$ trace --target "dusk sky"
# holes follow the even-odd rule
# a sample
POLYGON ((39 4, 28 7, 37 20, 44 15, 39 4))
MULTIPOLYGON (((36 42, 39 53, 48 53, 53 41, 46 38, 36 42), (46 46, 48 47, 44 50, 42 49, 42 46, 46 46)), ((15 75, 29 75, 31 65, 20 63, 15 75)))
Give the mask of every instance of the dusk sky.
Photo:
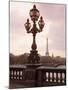
POLYGON ((26 22, 27 18, 29 18, 32 25, 31 17, 30 19, 29 13, 30 9, 32 9, 34 4, 35 4, 37 8, 40 12, 40 16, 44 16, 43 17, 45 24, 45 25, 42 32, 38 33, 37 32, 36 39, 37 49, 39 54, 41 55, 45 55, 46 49, 46 38, 48 38, 49 49, 49 53, 51 56, 53 52, 54 56, 63 56, 61 57, 65 56, 65 5, 61 4, 50 4, 38 3, 34 3, 18 2, 10 2, 10 53, 13 53, 15 55, 19 55, 25 53, 30 53, 32 42, 32 38, 33 40, 32 34, 28 34, 25 29, 24 25, 26 22))

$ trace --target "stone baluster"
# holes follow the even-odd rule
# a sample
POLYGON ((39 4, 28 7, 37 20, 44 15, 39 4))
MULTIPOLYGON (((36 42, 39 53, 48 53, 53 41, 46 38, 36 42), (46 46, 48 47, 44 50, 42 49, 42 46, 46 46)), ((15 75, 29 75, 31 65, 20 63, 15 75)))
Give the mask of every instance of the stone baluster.
POLYGON ((54 82, 54 72, 52 72, 52 82, 54 82))
POLYGON ((62 83, 62 71, 60 74, 60 83, 62 83))
POLYGON ((50 82, 50 72, 48 72, 48 82, 50 82))

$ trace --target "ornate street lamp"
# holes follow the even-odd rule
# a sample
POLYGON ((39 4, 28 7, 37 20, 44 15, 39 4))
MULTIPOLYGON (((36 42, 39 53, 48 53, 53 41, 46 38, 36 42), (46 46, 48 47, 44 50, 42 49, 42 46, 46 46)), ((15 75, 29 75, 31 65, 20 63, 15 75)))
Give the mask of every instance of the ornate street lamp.
POLYGON ((41 32, 45 24, 45 23, 44 24, 43 17, 41 15, 40 20, 39 20, 38 25, 39 25, 39 29, 37 28, 36 23, 37 22, 40 15, 39 10, 38 9, 36 9, 36 5, 33 6, 33 9, 30 10, 29 15, 30 15, 32 21, 33 21, 33 27, 31 28, 31 25, 29 21, 29 19, 27 19, 27 22, 24 24, 27 32, 27 33, 32 33, 33 34, 33 44, 32 44, 32 47, 31 46, 32 49, 29 56, 28 56, 28 61, 29 63, 33 63, 34 64, 34 63, 39 63, 40 58, 38 54, 38 51, 36 50, 37 49, 37 45, 36 45, 35 37, 36 37, 36 35, 38 32, 41 32), (31 28, 31 29, 30 28, 31 28))

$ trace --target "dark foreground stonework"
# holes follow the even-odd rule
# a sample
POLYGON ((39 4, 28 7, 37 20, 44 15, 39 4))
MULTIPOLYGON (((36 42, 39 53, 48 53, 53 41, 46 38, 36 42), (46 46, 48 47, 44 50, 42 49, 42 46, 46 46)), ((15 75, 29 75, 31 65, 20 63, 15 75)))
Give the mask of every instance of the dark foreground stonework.
POLYGON ((16 66, 14 65, 10 66, 10 70, 9 81, 9 88, 23 88, 32 87, 36 87, 51 86, 55 86, 66 85, 66 70, 67 69, 63 68, 58 67, 60 68, 54 67, 46 67, 42 65, 38 64, 39 65, 27 65, 23 66, 25 65, 20 66, 16 66))

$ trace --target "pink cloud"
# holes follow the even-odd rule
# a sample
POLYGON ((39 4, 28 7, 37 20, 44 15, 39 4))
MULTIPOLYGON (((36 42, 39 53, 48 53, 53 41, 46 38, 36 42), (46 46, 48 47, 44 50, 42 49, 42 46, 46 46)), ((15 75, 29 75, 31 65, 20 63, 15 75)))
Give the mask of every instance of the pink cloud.
MULTIPOLYGON (((53 43, 49 43, 49 46, 50 50, 54 48, 55 49, 54 51, 55 53, 55 50, 59 50, 59 49, 64 52, 65 50, 65 5, 55 4, 40 4, 36 3, 37 8, 40 10, 40 15, 42 15, 45 22, 45 26, 43 32, 38 34, 37 35, 36 39, 38 40, 36 40, 38 47, 39 53, 42 53, 40 54, 44 53, 44 50, 46 53, 46 37, 48 37, 50 42, 51 40, 52 42, 53 43), (43 44, 42 46, 41 44, 41 39, 43 44), (47 28, 46 24, 47 24, 49 28, 47 28), (45 30, 48 30, 48 33, 46 33, 47 31, 45 30), (51 23, 51 24, 48 23, 52 22, 51 23), (46 22, 47 21, 49 22, 46 22)), ((22 53, 29 51, 29 50, 31 47, 32 40, 32 36, 27 34, 25 29, 24 24, 26 22, 27 18, 29 18, 31 23, 32 23, 32 22, 29 16, 29 10, 33 7, 33 3, 26 3, 20 2, 18 3, 14 2, 10 4, 10 44, 11 42, 10 52, 15 53, 15 52, 18 48, 18 52, 19 54, 22 53), (28 43, 28 47, 27 49, 27 45, 28 43), (21 50, 22 48, 23 50, 23 51, 21 50)))

